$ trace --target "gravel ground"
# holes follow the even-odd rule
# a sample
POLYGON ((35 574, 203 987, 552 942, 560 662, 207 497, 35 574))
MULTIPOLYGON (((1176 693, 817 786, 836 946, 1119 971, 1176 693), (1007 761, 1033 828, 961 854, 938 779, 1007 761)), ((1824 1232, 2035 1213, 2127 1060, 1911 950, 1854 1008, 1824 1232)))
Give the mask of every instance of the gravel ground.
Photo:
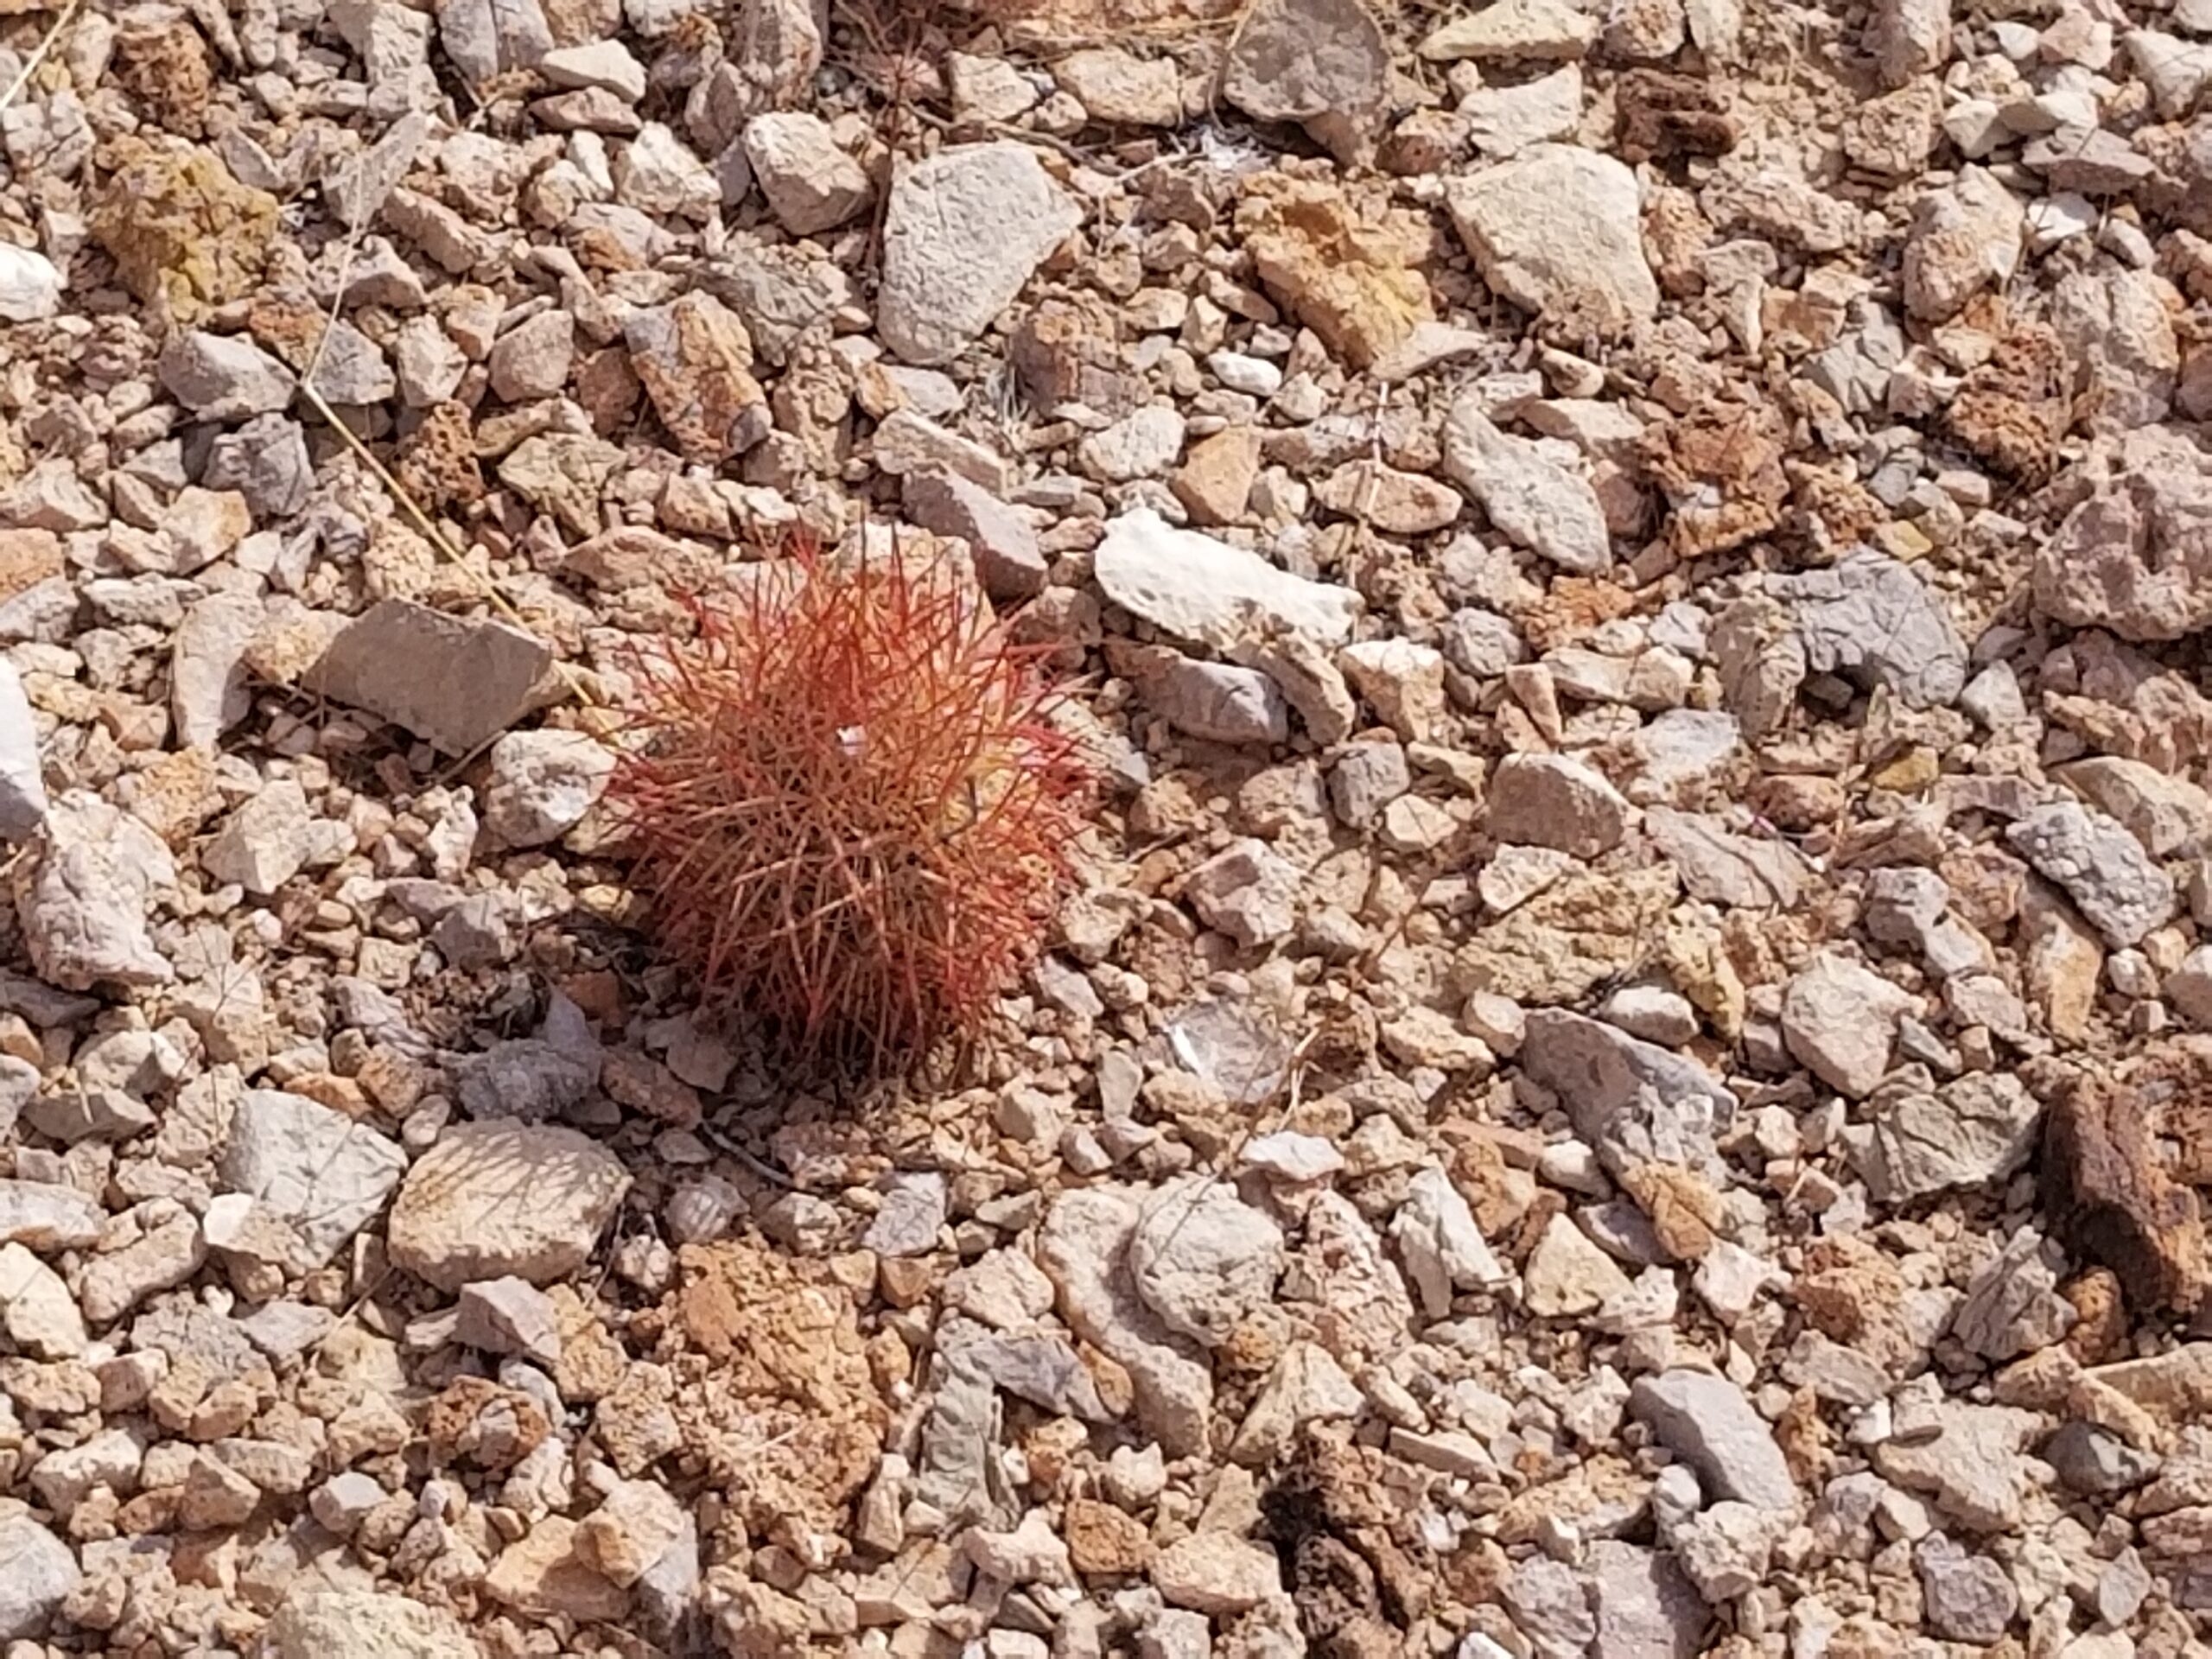
POLYGON ((0 818, 11 894, 0 938, 0 1654, 1131 1659, 2175 1659, 2212 1653, 2211 1044, 2212 715, 2197 639, 2212 611, 2212 3, 2143 0, 1523 0, 1371 13, 1365 0, 340 0, 13 1, 0 14, 0 818), (972 577, 1066 680, 1106 783, 1080 893, 987 1030, 902 1087, 858 1095, 778 1066, 653 950, 604 791, 637 656, 794 528, 845 555, 935 557, 972 577))

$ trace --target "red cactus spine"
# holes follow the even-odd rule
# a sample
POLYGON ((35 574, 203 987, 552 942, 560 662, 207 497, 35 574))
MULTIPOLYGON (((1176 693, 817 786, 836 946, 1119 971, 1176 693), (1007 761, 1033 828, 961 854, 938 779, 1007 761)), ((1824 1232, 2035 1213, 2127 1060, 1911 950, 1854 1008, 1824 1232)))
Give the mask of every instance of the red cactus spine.
POLYGON ((1052 716, 1058 695, 1037 673, 1033 654, 1008 645, 980 593, 944 568, 914 570, 899 556, 848 571, 806 550, 739 570, 751 579, 728 607, 696 604, 698 634, 639 659, 632 738, 608 791, 632 838, 632 888, 649 901, 661 944, 696 975, 703 1001, 738 1005, 787 1051, 874 1071, 899 1068, 947 1035, 972 1032, 1036 951, 1075 874, 1072 861, 1093 790, 1093 769, 1052 716))

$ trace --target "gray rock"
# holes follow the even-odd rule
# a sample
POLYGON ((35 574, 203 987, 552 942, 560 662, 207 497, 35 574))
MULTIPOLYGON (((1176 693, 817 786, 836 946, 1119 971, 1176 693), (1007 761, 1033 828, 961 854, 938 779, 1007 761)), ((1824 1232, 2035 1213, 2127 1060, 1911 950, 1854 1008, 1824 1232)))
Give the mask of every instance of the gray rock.
POLYGON ((576 824, 602 794, 615 766, 614 755, 585 733, 545 729, 508 733, 493 743, 489 757, 491 776, 485 798, 484 826, 512 847, 531 847, 554 841, 576 824))
POLYGON ((517 1120, 536 1123, 558 1116, 583 1101, 599 1081, 598 1054, 538 1038, 518 1038, 498 1042, 482 1052, 461 1058, 450 1065, 456 1100, 471 1117, 484 1120, 517 1120))
POLYGON ((1801 1496, 1771 1430, 1738 1387, 1724 1377, 1707 1373, 1678 1370, 1638 1379, 1630 1391, 1630 1410, 1667 1448, 1694 1467, 1715 1497, 1732 1498, 1765 1509, 1789 1512, 1799 1507, 1801 1496))
POLYGON ((1995 1560, 1967 1553, 1949 1538, 1938 1533, 1923 1540, 1916 1554, 1923 1596, 1923 1616, 1928 1625, 1940 1638, 1985 1646, 2000 1641, 2019 1608, 2018 1596, 2009 1574, 1995 1560))
POLYGON ((175 887, 175 869, 168 849, 149 828, 86 791, 70 791, 54 802, 30 857, 17 866, 13 886, 17 917, 34 965, 41 978, 71 989, 84 990, 103 981, 134 985, 167 984, 175 979, 174 970, 148 935, 148 914, 155 892, 175 887))
POLYGON ((230 422, 283 410, 289 404, 296 382, 290 370, 243 335, 217 335, 195 329, 172 334, 156 366, 161 384, 188 412, 205 421, 230 422))
POLYGON ((2161 1459, 2153 1452, 2134 1448, 2109 1431, 2077 1418, 2063 1425, 2042 1448, 2041 1459, 2053 1468, 2065 1490, 2086 1497, 2108 1498, 2146 1483, 2158 1472, 2161 1459))
POLYGON ((901 482, 901 505, 906 518, 935 534, 958 537, 967 541, 985 591, 995 601, 1018 601, 1035 597, 1045 587, 1049 567, 1031 521, 1020 512, 965 478, 939 469, 909 473, 901 482))
POLYGON ((1021 1510, 1001 1461, 1000 1443, 1003 1414, 997 1390, 978 1363, 962 1351, 947 1355, 944 1374, 920 1433, 920 1449, 912 1491, 916 1498, 946 1516, 952 1523, 1012 1524, 1021 1510))
POLYGON ((235 883, 258 897, 272 894, 302 868, 309 850, 310 811, 302 786, 296 777, 287 776, 270 782, 238 806, 200 852, 201 867, 217 883, 235 883))
POLYGON ((922 1255, 936 1249, 948 1211, 948 1188, 945 1176, 935 1172, 898 1173, 884 1178, 882 1203, 861 1239, 862 1246, 883 1255, 899 1257, 922 1255))
POLYGON ((1139 1422, 1173 1458, 1196 1454, 1207 1446, 1212 1400, 1211 1372, 1197 1345, 1172 1330, 1137 1294, 1128 1260, 1130 1244, 1144 1216, 1145 1192, 1124 1186, 1102 1185, 1063 1191, 1039 1230, 1037 1260, 1056 1288, 1059 1314, 1079 1337, 1092 1343, 1129 1372, 1139 1422))
POLYGON ((2024 1165, 2032 1149, 2041 1109, 2035 1098, 2009 1073, 1970 1074, 1948 1085, 1941 1095, 1912 1094, 1887 1104, 1876 1116, 1861 1166, 1872 1196, 1885 1203, 1907 1203, 1953 1188, 1980 1185, 2004 1177, 2024 1165))
POLYGON ((1566 1564, 1541 1554, 1517 1562, 1499 1595, 1520 1633, 1528 1640, 1537 1659, 1585 1659, 1598 1629, 1583 1576, 1566 1564))
POLYGON ((1654 1160, 1719 1174, 1714 1136, 1733 1121, 1735 1096, 1694 1061, 1587 1017, 1555 1008, 1530 1011, 1516 1059, 1525 1077, 1555 1095, 1581 1135, 1617 1173, 1654 1160))
POLYGON ((1862 964, 1831 953, 1823 953, 1791 980, 1783 995, 1780 1016, 1783 1037, 1792 1055, 1823 1081, 1850 1097, 1859 1098, 1872 1092, 1888 1071, 1897 1021, 1916 1007, 1910 995, 1862 964))
POLYGON ((627 1173, 613 1153, 582 1133, 553 1125, 491 1122, 454 1124, 409 1171, 389 1216, 387 1235, 393 1262, 440 1288, 454 1293, 464 1282, 514 1274, 542 1286, 574 1272, 586 1262, 631 1183, 627 1173))
POLYGON ((1208 1347, 1219 1346, 1241 1321, 1270 1300, 1283 1265, 1284 1241, 1281 1228, 1266 1214, 1241 1201, 1233 1188, 1206 1176, 1190 1176, 1163 1185, 1148 1196, 1128 1246, 1128 1262, 1136 1295, 1171 1329, 1208 1347))
POLYGON ((312 482, 312 467, 302 425, 280 413, 258 416, 234 431, 218 435, 210 445, 208 461, 201 481, 209 490, 239 492, 257 519, 285 518, 304 507, 312 482))
POLYGON ((510 70, 534 67, 555 46, 554 37, 538 0, 454 0, 437 11, 441 44, 457 68, 474 84, 480 84, 510 70))
POLYGON ((1655 846, 1677 867, 1688 895, 1702 901, 1740 907, 1794 909, 1802 893, 1808 870, 1802 855, 1787 842, 1733 834, 1713 817, 1656 805, 1646 810, 1642 828, 1655 846))
POLYGON ((32 837, 45 823, 48 803, 42 776, 39 741, 29 703, 13 665, 0 658, 0 839, 16 843, 32 837))
POLYGON ((62 275, 50 260, 33 249, 10 244, 0 247, 0 321, 22 322, 39 321, 53 316, 59 309, 63 283, 62 275))
POLYGON ((1403 747, 1395 742, 1365 741, 1348 746, 1330 772, 1329 790, 1330 802, 1340 821, 1354 830, 1368 829, 1382 809, 1412 787, 1412 776, 1403 747))
POLYGON ((1175 637, 1227 651, 1243 639, 1278 628, 1327 646, 1347 640, 1362 603, 1354 591, 1291 575, 1255 554, 1204 535, 1170 527, 1151 509, 1137 509, 1112 521, 1094 557, 1094 578, 1109 600, 1175 637))
POLYGON ((226 729, 244 718, 251 707, 251 693, 245 659, 248 648, 266 625, 268 614, 261 600, 251 594, 214 593, 192 605, 174 635, 170 659, 170 702, 177 739, 182 747, 213 747, 226 729))
POLYGON ((1611 1539, 1591 1541, 1585 1558, 1597 1629, 1592 1653, 1610 1659, 1698 1659, 1710 1618, 1704 1601, 1680 1566, 1667 1554, 1611 1539))
POLYGON ((467 621, 404 600, 384 600, 350 624, 305 677, 306 689, 392 721, 450 755, 466 753, 509 727, 531 706, 537 686, 552 664, 552 652, 541 640, 501 621, 467 621))
POLYGON ((252 1090, 238 1103, 218 1171, 224 1191, 249 1195, 292 1223, 308 1255, 297 1266, 302 1272, 322 1266, 381 1211, 405 1168, 405 1156, 395 1141, 304 1096, 273 1090, 252 1090))
POLYGON ((13 1642, 42 1636, 68 1596, 77 1588, 81 1575, 75 1555, 66 1543, 38 1522, 21 1516, 0 1521, 0 1638, 13 1642))
POLYGON ((2018 1527, 2027 1496, 2036 1486, 2035 1478, 2020 1451, 2046 1425, 2037 1414, 2012 1407, 1974 1405, 1947 1400, 1933 1408, 1935 1433, 1891 1439, 1873 1447, 1872 1460, 1879 1474, 1911 1491, 1932 1494, 1938 1509, 1961 1524, 1979 1532, 2005 1532, 2018 1527))
POLYGON ((1839 674, 1862 686, 1885 685, 1916 708, 1944 707, 1956 699, 1966 683, 1967 652, 1943 602, 1908 566, 1862 548, 1828 569, 1766 578, 1767 592, 1795 606, 1795 629, 1810 669, 1839 674))
POLYGON ((925 365, 949 362, 1017 296, 1039 263, 1082 222, 1081 209, 1046 174, 1032 150, 1020 143, 953 145, 895 173, 884 219, 877 322, 883 342, 903 360, 925 365))
POLYGON ((1486 830, 1496 842, 1547 847, 1583 859, 1594 858, 1618 845, 1625 835, 1632 808, 1605 776, 1583 762, 1561 755, 1515 754, 1503 758, 1491 772, 1486 830))
POLYGON ((1489 419, 1481 391, 1461 397, 1452 407, 1444 429, 1444 465, 1446 474, 1478 501, 1497 530, 1563 569, 1587 575, 1603 571, 1612 563, 1610 540, 1602 508, 1592 484, 1580 474, 1550 459, 1536 443, 1504 434, 1489 419))
POLYGON ((2168 428, 2152 427, 2101 442, 2080 470, 2090 489, 2037 551, 2031 587, 2037 609, 2069 626, 2107 628, 2129 640, 2154 641, 2178 639, 2212 625, 2212 460, 2185 434, 2168 428))
POLYGON ((1975 1275, 1953 1320, 1953 1333, 1967 1350, 1996 1363, 2050 1346, 2063 1338, 2077 1318, 2073 1305, 2056 1293, 2059 1276, 2064 1267, 2063 1253, 2030 1228, 2022 1227, 1975 1275))
POLYGON ((2064 890, 2087 921, 2115 949, 2132 946, 2173 917, 2178 904, 2172 881, 2125 827, 2109 817, 2069 800, 2037 808, 2006 827, 2006 841, 2042 874, 2064 890))
POLYGON ((2186 779, 2133 760, 2111 755, 2099 755, 2053 768, 2050 774, 2100 810, 2123 824, 2156 860, 2197 854, 2212 835, 2212 794, 2186 779))
POLYGON ((1487 283, 1516 304, 1554 323, 1577 324, 1604 334, 1616 334, 1657 313, 1658 287, 1643 252, 1640 189, 1629 167, 1599 152, 1568 145, 1539 144, 1502 164, 1462 175, 1447 184, 1446 202, 1456 230, 1473 257, 1487 283))
POLYGON ((1361 0, 1260 0, 1244 16, 1230 45, 1222 71, 1221 94, 1236 107, 1262 121, 1297 122, 1347 167, 1365 160, 1390 99, 1390 52, 1379 24, 1361 0))
POLYGON ((1240 838, 1193 869, 1185 881, 1184 893, 1205 923, 1248 948, 1268 944, 1287 934, 1295 925, 1301 876, 1298 868, 1256 837, 1240 838))
POLYGON ((1392 1217, 1390 1230, 1409 1281, 1429 1319, 1448 1318, 1454 1290, 1495 1289, 1509 1277, 1482 1234, 1467 1202, 1444 1170, 1432 1166, 1417 1171, 1408 1184, 1407 1196, 1392 1217))
POLYGON ((1228 744, 1275 744, 1288 741, 1288 704, 1274 681, 1259 670, 1190 658, 1164 647, 1125 646, 1109 652, 1110 664, 1134 682, 1144 702, 1179 730, 1205 741, 1228 744))
POLYGON ((1058 1333, 1042 1332, 985 1336, 958 1348, 961 1356, 978 1367, 995 1386, 1054 1414, 1074 1416, 1096 1424, 1113 1420, 1077 1352, 1058 1333))

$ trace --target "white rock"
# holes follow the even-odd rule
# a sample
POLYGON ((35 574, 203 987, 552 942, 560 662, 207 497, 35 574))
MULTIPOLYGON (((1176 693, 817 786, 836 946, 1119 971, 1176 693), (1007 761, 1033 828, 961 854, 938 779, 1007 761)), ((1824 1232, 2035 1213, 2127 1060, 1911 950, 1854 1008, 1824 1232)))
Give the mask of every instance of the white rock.
POLYGON ((1318 643, 1333 647, 1347 640, 1362 601, 1353 590, 1294 577, 1251 552, 1200 534, 1170 527, 1151 509, 1137 509, 1113 520, 1094 557, 1094 576, 1109 600, 1173 635, 1224 650, 1272 625, 1318 643))
POLYGON ((491 775, 485 798, 484 825, 511 847, 531 847, 555 841, 579 822, 603 792, 615 765, 613 754, 589 736, 579 732, 543 729, 508 733, 493 743, 489 758, 491 775))
POLYGON ((756 116, 744 127, 743 142, 756 178, 779 223, 794 236, 815 236, 855 218, 866 206, 873 191, 866 170, 837 144, 830 127, 815 115, 799 111, 779 111, 756 116))
POLYGON ((388 1219, 388 1239, 393 1262, 442 1289, 455 1292, 463 1282, 514 1274, 540 1286, 563 1277, 585 1263, 631 1180, 615 1155, 585 1135, 560 1126, 495 1121, 453 1125, 408 1173, 388 1219))
POLYGON ((1524 1265, 1524 1300, 1529 1313, 1546 1318, 1590 1313, 1630 1287, 1626 1275, 1566 1214, 1554 1215, 1524 1265))
POLYGON ((51 318, 58 312, 63 283, 62 275, 43 254, 12 244, 0 243, 0 321, 25 322, 51 318))
POLYGON ((303 867, 308 849, 311 814, 302 786, 296 777, 287 776, 270 783, 236 810, 200 853, 201 867, 219 883, 236 883, 260 897, 272 894, 303 867))
POLYGON ((1871 1092, 1888 1071, 1897 1020, 1916 1007, 1914 997, 1863 965, 1832 954, 1823 954, 1792 980, 1783 995, 1781 1014, 1783 1036, 1791 1054, 1837 1090, 1856 1099, 1871 1092))
POLYGON ((1478 1228, 1467 1203, 1444 1170, 1431 1166, 1417 1172, 1408 1183, 1407 1198, 1392 1217, 1391 1236, 1399 1249, 1409 1281, 1430 1319, 1448 1318, 1453 1289, 1493 1289, 1508 1277, 1478 1228))
POLYGON ((1604 513, 1593 486, 1584 476, 1551 460, 1536 443, 1504 434, 1488 417, 1478 392, 1459 399, 1447 418, 1444 435, 1445 473, 1479 503, 1495 527, 1514 541, 1568 571, 1593 575, 1609 568, 1613 558, 1604 513))
POLYGON ((1516 304, 1556 322, 1573 322, 1604 334, 1616 334, 1656 314, 1659 290, 1642 250, 1639 194, 1634 173, 1625 164, 1598 152, 1567 145, 1538 144, 1505 162, 1452 180, 1446 187, 1446 202, 1455 226, 1489 285, 1516 304))
POLYGON ((618 41, 602 39, 547 51, 535 67, 554 86, 565 89, 602 88, 614 92, 632 105, 644 99, 648 80, 644 66, 618 41))
POLYGON ((1163 474, 1182 452, 1185 427, 1184 417, 1170 404, 1147 405, 1084 439, 1077 448, 1078 461, 1086 474, 1102 481, 1122 482, 1163 474))
POLYGON ((52 803, 44 828, 14 876, 14 895, 18 918, 34 965, 41 978, 70 989, 84 990, 101 981, 143 985, 170 983, 175 974, 148 935, 148 915, 154 893, 175 887, 175 869, 168 849, 147 826, 86 791, 71 791, 52 803))
POLYGON ((81 1577, 75 1556, 67 1544, 34 1520, 21 1516, 0 1521, 0 1639, 14 1642, 42 1635, 67 1598, 75 1590, 81 1577))
POLYGON ((1147 1198, 1129 1245, 1128 1260, 1137 1294, 1168 1327, 1209 1347, 1219 1346, 1240 1322, 1270 1300, 1283 1264, 1284 1241, 1281 1228, 1265 1213, 1241 1201, 1233 1187, 1201 1175, 1181 1178, 1158 1189, 1147 1198))
POLYGON ((31 837, 45 822, 48 804, 43 782, 38 735, 29 702, 13 664, 0 658, 0 839, 18 842, 31 837))
POLYGON ((276 1090, 252 1090, 245 1094, 236 1108, 219 1169, 224 1192, 248 1194, 293 1224, 308 1255, 301 1270, 321 1267, 380 1212, 405 1168, 405 1155, 394 1141, 315 1100, 276 1090))
POLYGON ((897 172, 885 218, 877 322, 883 342, 903 360, 927 365, 948 362, 1017 296, 1040 261, 1081 224, 1082 210, 1048 175, 1029 147, 1007 143, 954 146, 897 172))
POLYGON ((0 1321, 17 1347, 39 1359, 54 1360, 73 1358, 84 1352, 88 1336, 76 1303, 60 1276, 20 1243, 0 1244, 0 1321))

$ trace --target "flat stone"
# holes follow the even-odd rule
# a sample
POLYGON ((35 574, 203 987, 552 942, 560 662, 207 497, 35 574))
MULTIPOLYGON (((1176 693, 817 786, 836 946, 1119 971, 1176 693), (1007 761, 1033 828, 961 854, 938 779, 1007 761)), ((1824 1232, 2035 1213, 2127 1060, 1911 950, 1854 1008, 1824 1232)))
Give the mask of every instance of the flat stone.
POLYGON ((575 1271, 586 1262, 629 1185, 631 1179, 613 1154, 581 1133, 558 1126, 500 1121, 453 1125, 408 1173, 389 1217, 388 1236, 393 1262, 442 1289, 453 1293, 466 1282, 513 1274, 541 1287, 575 1271))
POLYGON ((1835 672, 1864 687, 1885 685, 1915 708, 1948 707, 1961 694, 1967 678, 1967 651, 1943 602, 1909 567, 1879 554, 1859 549, 1831 568, 1766 578, 1766 591, 1794 605, 1795 626, 1808 666, 1815 672, 1835 672))
POLYGON ((2178 901, 2171 880, 2150 857, 2138 839, 2113 817, 2066 800, 2037 808, 2007 826, 2005 840, 2042 874, 2063 888, 2091 925, 2115 949, 2133 946, 2174 916, 2178 901))
POLYGON ((1595 858, 1618 845, 1625 835, 1632 808, 1604 776, 1580 761, 1560 755, 1517 754, 1506 756, 1491 772, 1486 828, 1493 841, 1548 848, 1583 860, 1595 858))
POLYGON ((1613 335, 1656 314, 1659 289, 1643 255, 1640 194, 1634 175, 1625 164, 1598 152, 1567 145, 1538 144, 1513 159, 1448 181, 1446 200, 1455 227, 1489 284, 1511 302, 1554 324, 1613 335))
POLYGON ((340 633, 303 681, 308 690, 394 721, 448 754, 464 754, 500 733, 527 711, 554 658, 549 647, 522 630, 496 620, 466 621, 404 600, 380 601, 340 633))
POLYGON ((1853 1099, 1871 1093, 1889 1071, 1896 1024, 1917 1006, 1911 995, 1859 963, 1825 952, 1791 980, 1783 995, 1780 1018, 1783 1036, 1792 1055, 1832 1087, 1853 1099))
POLYGON ((1738 1387, 1724 1377, 1697 1371, 1675 1370, 1638 1379, 1630 1392, 1630 1410, 1669 1450, 1692 1465, 1715 1497, 1735 1499, 1765 1509, 1789 1512, 1800 1507, 1801 1495, 1771 1430, 1738 1387))
POLYGON ((1893 1439, 1872 1448, 1874 1466, 1885 1478, 1911 1491, 1931 1494, 1939 1510, 1961 1525, 1978 1532, 2008 1532, 2018 1527, 2033 1478, 2020 1452, 2043 1426, 2037 1414, 2009 1407, 1973 1405, 1948 1400, 1935 1408, 1937 1431, 1932 1437, 1908 1440, 1893 1439))
POLYGON ((1183 892, 1205 922, 1247 948, 1267 944, 1288 933, 1295 924, 1301 876, 1298 868, 1257 838, 1246 837, 1234 842, 1190 872, 1183 892))
POLYGON ((1225 650, 1271 627, 1304 635, 1315 643, 1333 647, 1346 641, 1361 606, 1354 591, 1291 575, 1255 554, 1205 536, 1171 527, 1149 509, 1138 509, 1111 521, 1094 558, 1094 577, 1109 601, 1176 637, 1225 650))
POLYGON ((1172 1330, 1137 1294, 1128 1260, 1129 1247, 1144 1215, 1143 1192, 1125 1186, 1100 1185, 1063 1191, 1046 1216, 1036 1247, 1037 1262, 1055 1285, 1059 1314, 1078 1336, 1096 1345, 1129 1373, 1138 1420, 1170 1456, 1192 1456, 1205 1446, 1212 1401, 1211 1372, 1197 1344, 1172 1330))
POLYGON ((300 1095, 265 1089, 247 1090, 234 1110, 229 1137, 218 1166, 223 1191, 251 1195, 293 1224, 308 1256, 298 1267, 303 1271, 321 1267, 381 1211, 405 1167, 405 1156, 396 1142, 328 1107, 300 1095))
POLYGON ((1603 508, 1592 485, 1582 475, 1550 459, 1536 443, 1506 435, 1491 421, 1478 394, 1462 397, 1452 408, 1444 430, 1444 466, 1447 475, 1474 498, 1499 531, 1563 569, 1592 575, 1610 568, 1612 556, 1603 508))
POLYGON ((1523 1267, 1523 1301, 1530 1313, 1542 1318, 1557 1318, 1592 1313, 1630 1287, 1627 1275, 1567 1215, 1554 1215, 1523 1267))
POLYGON ((1242 1320, 1270 1300, 1283 1265, 1284 1243, 1281 1230, 1269 1217, 1239 1200, 1233 1189, 1206 1176, 1184 1178, 1160 1187, 1146 1203, 1128 1248, 1128 1262, 1136 1294, 1171 1329, 1210 1348, 1220 1345, 1242 1320))
POLYGON ((1910 1094, 1889 1103, 1875 1116, 1866 1173, 1872 1196, 1889 1203, 1909 1203, 1949 1189, 1981 1185, 2020 1168, 2031 1153, 2042 1108, 2016 1078, 2005 1074, 1978 1074, 1958 1079, 1939 1094, 1910 1094))
POLYGON ((886 346, 907 363, 931 365, 950 361, 1017 296, 1039 263, 1082 222, 1081 209, 1051 178, 1027 145, 1006 143, 951 146, 895 174, 885 216, 877 325, 886 346))

